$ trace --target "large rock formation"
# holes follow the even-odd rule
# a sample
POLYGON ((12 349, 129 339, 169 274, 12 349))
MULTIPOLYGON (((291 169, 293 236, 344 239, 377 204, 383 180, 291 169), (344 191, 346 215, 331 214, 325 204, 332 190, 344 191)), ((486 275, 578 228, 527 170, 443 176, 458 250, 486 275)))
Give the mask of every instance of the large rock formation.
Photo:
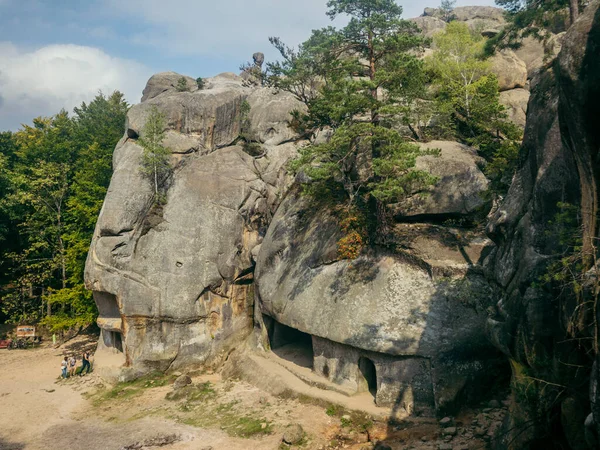
MULTIPOLYGON (((291 111, 304 108, 293 96, 226 73, 206 80, 201 90, 193 79, 172 73, 158 74, 149 80, 141 103, 129 111, 126 132, 114 153, 114 173, 89 253, 85 283, 92 290, 100 312, 98 323, 102 331, 97 362, 106 361, 134 374, 221 362, 251 334, 254 324, 262 348, 304 344, 313 372, 353 393, 371 390, 377 403, 410 413, 434 414, 484 396, 506 365, 502 352, 510 358, 516 378, 522 368, 538 370, 540 355, 558 355, 554 348, 560 335, 555 314, 547 307, 548 291, 532 284, 544 270, 557 244, 544 231, 559 201, 595 206, 591 187, 596 171, 581 175, 592 159, 574 145, 592 126, 583 122, 576 100, 595 111, 584 95, 594 95, 591 81, 583 87, 576 75, 587 60, 566 44, 561 61, 561 104, 556 80, 550 72, 533 82, 534 92, 522 167, 502 208, 495 212, 488 232, 498 246, 496 250, 477 224, 492 207, 483 197, 489 183, 482 171, 483 162, 470 147, 451 142, 432 142, 424 146, 441 149, 440 157, 420 156, 416 166, 439 177, 438 185, 389 208, 393 214, 389 246, 372 248, 353 261, 339 259, 338 243, 343 236, 336 209, 303 198, 285 168, 303 143, 290 127, 291 111), (152 184, 140 171, 144 126, 152 109, 157 107, 166 117, 165 145, 171 150, 173 171, 165 186, 166 200, 155 198, 152 184), (496 295, 506 293, 496 312, 496 295)), ((502 98, 514 120, 524 126, 528 66, 510 51, 498 55, 503 88, 502 98)), ((501 26, 504 21, 495 8, 456 9, 456 17, 477 28, 501 26)), ((432 33, 446 25, 432 15, 420 20, 432 33)), ((574 348, 566 344, 559 355, 567 355, 574 348)), ((572 398, 569 409, 584 411, 572 398)), ((567 356, 567 363, 582 363, 575 357, 567 356)), ((590 149, 597 142, 591 136, 586 143, 590 149)), ((514 420, 527 416, 515 410, 514 420)), ((255 54, 256 68, 263 57, 255 54)), ((326 132, 314 139, 328 139, 326 132)))
POLYGON ((469 148, 451 142, 435 142, 428 145, 443 149, 438 161, 429 161, 432 157, 423 157, 422 169, 437 167, 431 172, 440 173, 442 181, 432 194, 433 201, 412 201, 397 207, 394 233, 404 250, 375 249, 353 261, 339 260, 337 243, 343 236, 336 213, 326 206, 311 203, 294 189, 279 207, 259 252, 256 273, 257 290, 260 306, 272 345, 276 346, 281 326, 302 332, 311 340, 315 372, 357 393, 370 382, 363 365, 370 364, 377 404, 418 413, 442 412, 462 401, 480 396, 494 379, 489 373, 502 374, 500 359, 485 338, 484 326, 493 295, 483 276, 479 263, 485 256, 490 243, 478 231, 453 228, 452 224, 436 225, 449 217, 469 217, 486 204, 478 197, 486 188, 487 182, 477 165, 478 159, 469 148), (431 223, 407 223, 417 217, 427 217, 431 223), (461 194, 459 186, 468 190, 461 194))
POLYGON ((598 372, 592 372, 591 399, 587 399, 592 355, 596 355, 597 337, 593 329, 598 280, 594 270, 585 275, 577 273, 587 268, 597 252, 598 225, 597 221, 600 172, 600 129, 597 124, 600 113, 600 3, 596 0, 589 5, 584 15, 569 30, 563 40, 563 48, 554 66, 534 79, 522 154, 522 166, 513 181, 509 194, 490 222, 488 232, 497 245, 488 267, 490 274, 504 293, 495 317, 487 323, 491 338, 510 360, 513 370, 513 399, 511 416, 501 448, 552 448, 558 442, 573 449, 596 448, 600 413, 597 389, 598 372), (544 281, 547 274, 558 275, 559 268, 551 263, 561 260, 567 264, 571 273, 563 281, 552 284, 544 281), (579 236, 582 242, 575 248, 563 238, 568 231, 579 236), (568 255, 576 255, 581 252, 583 266, 570 265, 568 255), (578 293, 572 290, 575 281, 583 288, 578 293))
MULTIPOLYGON (((295 143, 263 146, 260 156, 254 157, 244 152, 244 147, 235 145, 241 130, 241 105, 253 92, 263 98, 274 97, 268 89, 247 90, 237 76, 226 74, 207 80, 206 89, 184 92, 156 88, 165 80, 180 79, 178 75, 154 75, 145 91, 145 101, 129 110, 127 131, 114 153, 114 174, 99 218, 86 269, 86 284, 93 291, 100 313, 98 323, 103 331, 99 349, 121 353, 121 362, 137 371, 166 370, 182 366, 218 361, 250 332, 252 325, 252 274, 253 270, 252 251, 259 243, 289 181, 284 169, 286 162, 297 154, 295 143), (143 134, 144 124, 153 105, 165 114, 168 129, 165 143, 172 151, 173 177, 169 180, 165 205, 156 202, 151 182, 140 171, 141 148, 136 141, 143 134)), ((288 110, 296 104, 288 98, 280 101, 283 109, 288 100, 288 110)), ((253 105, 260 110, 263 106, 259 99, 253 105)))

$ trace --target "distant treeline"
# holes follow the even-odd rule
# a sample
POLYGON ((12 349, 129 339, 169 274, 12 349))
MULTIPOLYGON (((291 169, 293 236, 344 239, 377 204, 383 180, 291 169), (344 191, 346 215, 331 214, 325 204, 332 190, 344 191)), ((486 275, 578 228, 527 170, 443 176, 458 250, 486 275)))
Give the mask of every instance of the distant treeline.
POLYGON ((55 331, 88 325, 94 321, 97 313, 91 293, 83 287, 83 274, 85 261, 97 218, 109 184, 112 171, 112 155, 116 144, 123 134, 128 105, 119 91, 107 97, 100 92, 90 103, 75 108, 72 117, 64 110, 49 118, 41 117, 34 119, 32 125, 24 125, 16 132, 0 132, 0 322, 19 323, 40 323, 55 331))

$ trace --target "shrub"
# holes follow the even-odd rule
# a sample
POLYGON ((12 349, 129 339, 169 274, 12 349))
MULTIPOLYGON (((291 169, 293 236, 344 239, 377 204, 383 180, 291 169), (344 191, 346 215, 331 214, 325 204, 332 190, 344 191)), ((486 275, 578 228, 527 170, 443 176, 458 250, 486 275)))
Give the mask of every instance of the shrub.
POLYGON ((185 77, 181 77, 178 81, 176 87, 177 91, 180 92, 186 92, 190 90, 187 84, 187 81, 185 77))
POLYGON ((196 80, 197 85, 199 90, 200 90, 204 89, 205 85, 205 81, 202 77, 198 77, 196 80))

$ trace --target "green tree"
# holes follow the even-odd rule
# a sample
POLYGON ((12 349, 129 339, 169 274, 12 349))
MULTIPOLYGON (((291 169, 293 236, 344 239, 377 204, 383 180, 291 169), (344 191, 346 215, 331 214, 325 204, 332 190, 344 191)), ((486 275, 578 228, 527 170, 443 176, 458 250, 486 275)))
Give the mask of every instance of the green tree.
POLYGON ((440 10, 441 10, 443 19, 447 22, 449 22, 453 20, 454 16, 454 8, 456 4, 456 0, 443 0, 441 1, 440 10))
POLYGON ((89 324, 95 319, 96 309, 90 293, 83 288, 83 271, 87 252, 95 224, 111 175, 111 160, 114 147, 123 134, 127 104, 120 93, 116 92, 107 98, 101 92, 94 100, 77 108, 72 119, 64 111, 51 118, 38 118, 14 134, 0 133, 0 207, 3 213, 0 222, 9 224, 7 244, 0 246, 2 261, 0 276, 0 309, 12 322, 37 321, 45 315, 42 323, 57 331, 89 324))
POLYGON ((453 22, 448 24, 446 31, 435 36, 435 50, 427 60, 435 93, 437 116, 436 120, 438 131, 443 137, 457 139, 477 148, 482 156, 488 160, 487 173, 492 178, 495 191, 501 192, 507 189, 515 169, 522 136, 520 129, 508 120, 505 109, 500 103, 498 82, 485 58, 483 50, 485 42, 481 36, 473 34, 465 23, 453 22))
POLYGON ((188 87, 186 78, 184 77, 180 77, 178 80, 176 87, 176 90, 179 92, 185 92, 189 91, 189 87, 188 87))
POLYGON ((141 171, 152 180, 156 202, 160 204, 164 201, 161 191, 167 179, 171 172, 170 158, 171 154, 170 150, 163 145, 166 127, 165 122, 165 116, 160 112, 156 106, 153 106, 148 117, 143 129, 142 137, 140 140, 143 150, 141 165, 141 171))
POLYGON ((332 196, 341 187, 346 198, 348 211, 358 204, 368 205, 369 214, 376 217, 374 235, 376 239, 385 235, 386 214, 385 205, 421 189, 434 181, 428 174, 414 169, 416 159, 421 153, 417 145, 407 142, 407 138, 393 126, 394 119, 399 117, 410 126, 414 101, 424 95, 424 65, 416 55, 425 43, 414 24, 401 20, 402 8, 391 0, 331 0, 327 4, 329 17, 333 19, 342 14, 349 17, 348 25, 340 30, 330 27, 315 31, 309 40, 302 44, 297 52, 287 47, 278 38, 270 38, 283 56, 283 62, 269 65, 270 82, 291 92, 307 104, 308 113, 294 113, 297 128, 302 132, 311 133, 329 127, 333 134, 328 142, 303 148, 298 159, 291 165, 294 170, 304 172, 310 179, 307 191, 320 194, 328 190, 332 196))
POLYGON ((484 39, 474 37, 466 24, 458 22, 448 24, 445 32, 437 34, 434 39, 435 50, 432 56, 427 59, 428 66, 433 75, 434 85, 438 90, 438 110, 456 120, 462 119, 469 124, 474 113, 474 102, 478 95, 482 85, 487 83, 491 65, 482 58, 484 39))

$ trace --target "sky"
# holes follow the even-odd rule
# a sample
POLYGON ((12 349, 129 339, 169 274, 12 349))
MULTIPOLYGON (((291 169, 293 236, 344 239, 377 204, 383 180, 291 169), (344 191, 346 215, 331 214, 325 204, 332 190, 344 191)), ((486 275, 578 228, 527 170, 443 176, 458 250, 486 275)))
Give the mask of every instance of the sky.
MULTIPOLYGON (((173 71, 194 77, 209 77, 222 72, 239 72, 239 65, 251 59, 253 52, 265 52, 268 61, 277 57, 268 41, 268 36, 277 36, 292 47, 308 38, 311 30, 329 25, 331 20, 325 15, 326 0, 39 0, 0 0, 0 130, 15 130, 35 117, 52 115, 64 108, 70 111, 84 101, 89 101, 100 91, 107 94, 119 89, 130 103, 137 103, 148 78, 155 72, 173 71)), ((426 6, 438 6, 438 0, 413 1, 397 0, 404 7, 404 18, 420 16, 426 6)), ((494 0, 458 0, 457 5, 494 5, 494 0)))

